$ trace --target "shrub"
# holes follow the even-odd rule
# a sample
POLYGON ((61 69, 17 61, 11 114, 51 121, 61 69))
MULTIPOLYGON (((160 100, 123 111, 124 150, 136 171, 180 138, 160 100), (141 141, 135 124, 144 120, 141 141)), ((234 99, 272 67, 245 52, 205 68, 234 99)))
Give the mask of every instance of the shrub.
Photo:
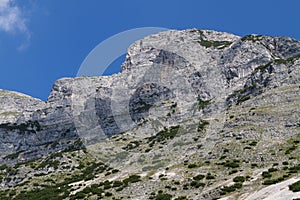
POLYGON ((6 165, 1 165, 0 167, 0 171, 4 170, 8 168, 10 168, 6 165))
POLYGON ((188 167, 188 168, 192 169, 190 168, 197 168, 198 167, 197 164, 189 164, 188 167))
POLYGON ((119 181, 114 181, 113 183, 113 187, 118 187, 123 186, 123 182, 119 181))
MULTIPOLYGON (((22 200, 27 199, 42 200, 49 199, 54 200, 58 200, 67 198, 69 195, 68 189, 70 189, 66 186, 58 187, 58 185, 54 186, 46 186, 46 187, 41 189, 37 189, 20 193, 13 199, 18 200, 22 200)), ((85 194, 83 193, 77 193, 76 196, 77 197, 77 195, 81 195, 82 198, 76 198, 79 199, 83 199, 85 196, 85 194)))
POLYGON ((190 184, 190 186, 196 188, 203 187, 206 185, 204 183, 197 181, 192 181, 190 184))
POLYGON ((119 170, 117 169, 113 169, 112 172, 114 174, 119 172, 119 170))
POLYGON ((286 161, 282 162, 283 165, 288 165, 290 164, 286 161))
POLYGON ((183 190, 188 190, 188 186, 190 186, 188 184, 184 184, 183 186, 183 190))
POLYGON ((269 171, 267 172, 271 172, 269 173, 274 172, 278 171, 279 170, 275 168, 271 168, 267 170, 269 171))
POLYGON ((77 193, 73 196, 71 196, 70 200, 84 199, 86 195, 82 192, 79 192, 77 193))
POLYGON ((258 164, 254 163, 252 163, 251 165, 251 169, 252 168, 258 167, 258 164))
POLYGON ((230 175, 238 172, 239 171, 235 169, 231 171, 230 170, 229 175, 230 175))
POLYGON ((243 176, 238 176, 232 179, 234 180, 232 181, 237 182, 243 182, 247 179, 243 176))
POLYGON ((239 97, 239 99, 237 101, 237 105, 239 105, 244 102, 250 99, 251 98, 250 95, 247 95, 239 97))
POLYGON ((185 196, 181 196, 174 199, 175 200, 187 200, 189 199, 185 196))
POLYGON ((252 41, 253 42, 260 41, 264 38, 263 37, 262 35, 247 35, 241 38, 242 41, 252 41))
POLYGON ((263 179, 264 178, 268 178, 272 177, 272 174, 270 172, 266 171, 265 170, 262 174, 263 179))
POLYGON ((116 188, 117 193, 118 192, 123 190, 125 188, 123 187, 118 187, 120 188, 116 188))
POLYGON ((160 193, 156 195, 155 199, 158 200, 171 200, 172 199, 172 195, 168 194, 160 193))
POLYGON ((222 49, 227 47, 231 45, 233 43, 229 41, 213 41, 207 40, 201 37, 200 36, 200 41, 197 42, 202 46, 206 47, 207 48, 213 47, 215 48, 222 49))
POLYGON ((298 181, 296 182, 291 185, 289 185, 289 189, 294 192, 300 192, 300 181, 298 181))
POLYGON ((201 110, 203 109, 210 104, 211 104, 211 100, 203 100, 199 98, 198 101, 198 109, 201 110))
POLYGON ((141 178, 139 175, 130 175, 132 176, 128 176, 130 177, 126 179, 122 182, 126 185, 129 183, 135 183, 141 181, 140 177, 141 178))
POLYGON ((225 165, 223 166, 231 168, 236 168, 240 167, 239 162, 237 161, 226 161, 227 162, 223 164, 225 165))
POLYGON ((105 195, 106 197, 110 197, 114 195, 113 194, 109 192, 106 192, 105 195))
POLYGON ((257 145, 257 141, 252 141, 252 142, 248 144, 251 146, 256 146, 257 145))
POLYGON ((205 176, 201 174, 198 175, 194 177, 193 176, 193 180, 199 181, 205 178, 205 176))
MULTIPOLYGON (((152 136, 148 138, 147 137, 149 144, 150 142, 154 144, 156 142, 162 142, 167 139, 173 139, 176 135, 179 129, 179 126, 173 126, 168 129, 166 127, 165 129, 159 132, 154 136, 152 136)), ((150 144, 149 146, 151 147, 150 144)))
POLYGON ((199 122, 197 131, 200 132, 204 130, 207 125, 209 125, 209 122, 204 120, 200 120, 199 122))
POLYGON ((300 171, 300 164, 289 168, 288 168, 290 173, 296 173, 300 171))
POLYGON ((8 155, 4 157, 4 159, 11 160, 18 158, 20 153, 24 152, 22 151, 14 153, 8 155))
POLYGON ((285 153, 286 155, 291 153, 293 151, 297 149, 297 146, 294 145, 294 146, 288 148, 285 153))
POLYGON ((167 189, 171 189, 172 187, 168 185, 164 187, 167 189))
POLYGON ((208 173, 206 177, 207 180, 215 179, 215 176, 214 176, 209 173, 208 173))
POLYGON ((101 196, 102 194, 103 192, 104 194, 104 190, 98 187, 100 186, 98 184, 94 184, 90 186, 90 191, 93 195, 94 194, 101 196))
POLYGON ((263 185, 270 185, 278 183, 278 181, 279 180, 275 179, 270 180, 272 179, 268 180, 265 180, 263 183, 263 185))
POLYGON ((224 193, 228 193, 233 192, 237 189, 243 188, 242 187, 242 183, 236 183, 233 185, 229 186, 225 186, 222 188, 221 189, 224 193))
POLYGON ((176 185, 180 185, 180 181, 175 181, 174 184, 176 185))
POLYGON ((243 188, 241 187, 243 186, 242 183, 235 183, 233 186, 237 189, 243 188))

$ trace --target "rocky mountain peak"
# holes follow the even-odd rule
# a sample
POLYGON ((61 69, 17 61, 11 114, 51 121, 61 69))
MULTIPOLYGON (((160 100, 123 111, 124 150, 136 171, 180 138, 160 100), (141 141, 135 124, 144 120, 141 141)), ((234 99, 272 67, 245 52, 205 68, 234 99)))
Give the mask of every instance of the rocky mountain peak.
POLYGON ((1 107, 0 112, 0 124, 11 123, 18 123, 18 121, 23 121, 30 120, 32 116, 32 113, 36 111, 45 106, 44 102, 38 99, 33 98, 27 95, 21 93, 3 90, 0 90, 0 103, 1 107))
MULTIPOLYGON (((154 186, 151 181, 144 180, 147 192, 151 193, 150 188, 162 189, 167 187, 159 178, 163 174, 169 184, 179 180, 185 185, 183 190, 176 186, 176 190, 171 190, 173 195, 180 193, 188 195, 193 199, 214 199, 244 187, 242 183, 231 185, 228 181, 223 179, 225 174, 229 181, 234 174, 243 176, 250 186, 245 185, 243 192, 253 192, 254 185, 261 185, 261 181, 255 171, 261 172, 273 165, 278 166, 275 183, 292 176, 292 172, 284 177, 279 177, 280 173, 284 173, 291 168, 298 173, 300 112, 299 108, 300 96, 300 41, 286 37, 275 37, 252 34, 242 37, 227 33, 208 30, 191 29, 182 31, 172 30, 149 36, 132 44, 129 48, 125 61, 122 65, 122 72, 109 77, 82 77, 61 79, 55 82, 47 103, 18 93, 0 90, 0 162, 10 165, 22 162, 29 162, 55 152, 65 153, 64 159, 71 163, 82 161, 78 156, 77 161, 71 160, 69 153, 96 155, 100 160, 108 163, 121 171, 116 177, 108 173, 112 180, 122 178, 125 173, 139 173, 142 177, 150 177, 157 181, 154 186), (246 174, 251 174, 252 179, 246 178, 246 174), (202 188, 201 193, 197 192, 197 188, 202 188), (199 174, 204 175, 200 182, 199 174)), ((130 188, 136 194, 135 198, 145 199, 147 195, 141 190, 130 188)), ((13 185, 18 182, 8 181, 4 185, 13 185)), ((74 186, 73 190, 79 192, 84 188, 79 187, 77 191, 74 186)), ((59 160, 50 158, 56 164, 59 160)), ((49 173, 56 173, 46 167, 49 173)), ((90 184, 89 180, 84 180, 85 184, 90 184)), ((92 176, 94 182, 98 177, 92 176)), ((65 168, 59 168, 63 173, 65 168)), ((125 191, 121 196, 129 193, 125 191)))

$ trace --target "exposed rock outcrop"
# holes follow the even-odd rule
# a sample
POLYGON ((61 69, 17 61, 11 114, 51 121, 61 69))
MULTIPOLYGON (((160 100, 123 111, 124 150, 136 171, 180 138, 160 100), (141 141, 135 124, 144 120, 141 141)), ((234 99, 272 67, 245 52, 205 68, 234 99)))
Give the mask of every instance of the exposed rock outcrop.
POLYGON ((225 136, 240 135, 247 137, 257 137, 257 129, 253 126, 250 130, 234 131, 230 128, 259 120, 265 127, 266 132, 271 131, 270 135, 279 135, 292 134, 291 127, 299 127, 299 107, 295 105, 299 100, 299 69, 300 41, 285 37, 275 37, 252 35, 242 37, 220 32, 194 29, 181 31, 174 30, 152 35, 134 43, 130 46, 126 60, 123 64, 121 73, 108 77, 90 77, 70 78, 58 80, 53 87, 47 103, 15 92, 0 91, 0 142, 1 162, 11 162, 24 161, 66 148, 81 138, 85 144, 91 144, 103 139, 135 128, 139 130, 141 135, 150 135, 165 127, 174 126, 189 118, 210 118, 219 116, 214 125, 208 128, 211 133, 225 136), (226 121, 226 115, 229 109, 234 110, 236 105, 259 107, 263 105, 279 106, 288 103, 292 106, 285 110, 283 115, 268 119, 254 114, 252 118, 240 116, 236 121, 226 121), (7 155, 19 153, 14 159, 7 159, 7 155), (274 124, 266 126, 270 121, 274 124), (291 118, 290 112, 294 113, 291 118))

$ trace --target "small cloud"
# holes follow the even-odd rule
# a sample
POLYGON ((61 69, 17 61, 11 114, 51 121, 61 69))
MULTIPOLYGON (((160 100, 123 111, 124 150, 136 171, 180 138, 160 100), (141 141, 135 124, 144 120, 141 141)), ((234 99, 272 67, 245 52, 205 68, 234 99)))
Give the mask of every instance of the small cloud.
POLYGON ((10 34, 19 33, 17 32, 24 34, 26 38, 24 42, 20 45, 19 50, 22 50, 28 46, 30 38, 30 33, 27 27, 26 23, 26 19, 23 15, 22 11, 14 2, 14 0, 0 0, 0 30, 10 34))

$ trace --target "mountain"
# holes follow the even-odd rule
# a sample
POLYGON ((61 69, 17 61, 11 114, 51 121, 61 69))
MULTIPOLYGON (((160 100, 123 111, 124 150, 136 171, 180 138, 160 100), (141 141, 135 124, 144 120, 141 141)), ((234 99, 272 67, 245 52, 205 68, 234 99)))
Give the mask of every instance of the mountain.
POLYGON ((300 144, 300 41, 287 37, 273 37, 252 34, 242 37, 222 32, 192 29, 182 31, 172 30, 147 37, 130 45, 121 73, 106 77, 90 77, 66 78, 56 81, 47 102, 41 101, 19 93, 0 90, 0 177, 1 199, 155 199, 294 199, 299 198, 300 144))

